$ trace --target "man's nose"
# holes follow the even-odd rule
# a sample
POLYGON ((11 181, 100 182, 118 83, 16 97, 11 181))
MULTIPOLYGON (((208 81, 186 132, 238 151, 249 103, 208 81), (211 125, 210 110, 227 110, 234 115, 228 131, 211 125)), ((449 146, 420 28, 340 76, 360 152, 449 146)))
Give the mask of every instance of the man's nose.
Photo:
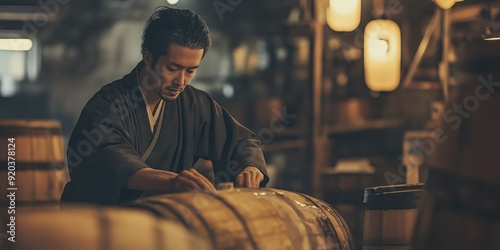
POLYGON ((177 74, 175 79, 176 81, 174 83, 179 86, 184 86, 185 82, 185 77, 184 73, 185 74, 184 70, 179 70, 177 74))

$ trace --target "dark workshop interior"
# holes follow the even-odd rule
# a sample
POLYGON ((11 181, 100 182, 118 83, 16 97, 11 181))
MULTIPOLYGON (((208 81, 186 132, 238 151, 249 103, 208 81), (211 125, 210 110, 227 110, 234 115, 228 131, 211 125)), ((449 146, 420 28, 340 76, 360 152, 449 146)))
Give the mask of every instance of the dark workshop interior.
MULTIPOLYGON (((369 250, 500 249, 500 90, 500 2, 491 0, 87 0, 0 0, 0 203, 0 249, 338 249, 369 250), (68 144, 84 106, 103 86, 127 75, 142 59, 141 38, 146 22, 158 6, 192 10, 204 19, 210 30, 212 45, 188 84, 207 93, 242 125, 253 131, 259 140, 270 182, 259 189, 234 186, 214 192, 182 192, 139 198, 120 206, 86 203, 65 206, 59 200, 70 177, 68 144)), ((217 185, 216 162, 199 158, 193 168, 217 185)))

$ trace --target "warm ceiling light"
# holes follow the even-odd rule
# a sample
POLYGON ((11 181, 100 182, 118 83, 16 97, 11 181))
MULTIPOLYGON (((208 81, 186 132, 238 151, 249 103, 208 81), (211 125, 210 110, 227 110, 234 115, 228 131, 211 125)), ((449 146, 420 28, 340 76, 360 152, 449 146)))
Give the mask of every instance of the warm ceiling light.
POLYGON ((178 0, 167 0, 167 4, 168 3, 172 5, 174 5, 178 3, 180 1, 178 0))
POLYGON ((441 8, 447 10, 445 9, 449 9, 457 2, 461 2, 464 0, 434 0, 435 3, 441 8))
POLYGON ((0 38, 0 50, 17 51, 27 51, 31 49, 33 45, 33 43, 31 39, 23 38, 0 38))
POLYGON ((364 44, 365 49, 364 54, 365 80, 369 89, 375 92, 388 91, 393 91, 398 87, 400 80, 401 56, 401 34, 399 26, 394 22, 390 20, 373 20, 367 24, 365 29, 364 44))
POLYGON ((361 17, 361 0, 329 0, 329 6, 326 10, 326 16, 327 22, 330 28, 336 31, 343 32, 349 32, 355 30, 359 25, 361 17))

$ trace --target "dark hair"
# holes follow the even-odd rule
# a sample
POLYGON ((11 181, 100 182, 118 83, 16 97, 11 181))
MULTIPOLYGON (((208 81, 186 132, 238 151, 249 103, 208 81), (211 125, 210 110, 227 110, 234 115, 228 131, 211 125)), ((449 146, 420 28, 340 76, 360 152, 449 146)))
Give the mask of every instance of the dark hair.
POLYGON ((153 59, 153 65, 155 65, 159 57, 168 53, 168 48, 172 43, 192 49, 203 49, 203 57, 211 46, 211 39, 208 26, 201 16, 190 10, 184 9, 177 9, 166 7, 158 7, 146 23, 142 37, 142 50, 146 49, 151 52, 153 59))

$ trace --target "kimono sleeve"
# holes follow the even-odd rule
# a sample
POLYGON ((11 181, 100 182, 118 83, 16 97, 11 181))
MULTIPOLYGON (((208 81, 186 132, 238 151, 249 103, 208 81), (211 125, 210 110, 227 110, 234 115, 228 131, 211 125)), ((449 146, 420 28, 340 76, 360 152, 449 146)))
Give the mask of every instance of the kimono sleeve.
POLYGON ((85 107, 71 136, 68 148, 68 162, 71 180, 66 186, 61 200, 65 201, 88 202, 103 204, 116 204, 120 202, 124 183, 137 171, 148 166, 143 162, 138 152, 133 146, 130 124, 130 117, 125 117, 122 112, 114 112, 111 101, 96 95, 85 107))
POLYGON ((204 99, 203 120, 201 123, 201 134, 197 148, 197 156, 202 158, 211 160, 214 167, 215 183, 228 182, 234 182, 238 174, 242 172, 245 167, 252 166, 257 167, 264 175, 264 179, 260 184, 261 187, 265 187, 269 180, 263 153, 260 147, 261 143, 255 134, 250 130, 242 125, 228 113, 226 109, 222 107, 210 97, 206 94, 204 99))

